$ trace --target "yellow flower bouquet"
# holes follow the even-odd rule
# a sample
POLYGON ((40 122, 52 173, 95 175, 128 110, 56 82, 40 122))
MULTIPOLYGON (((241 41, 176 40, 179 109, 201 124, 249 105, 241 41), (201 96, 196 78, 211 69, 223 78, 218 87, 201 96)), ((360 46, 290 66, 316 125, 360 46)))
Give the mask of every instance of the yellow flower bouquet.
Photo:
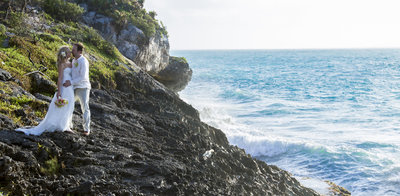
POLYGON ((68 104, 68 100, 61 98, 60 98, 55 101, 55 105, 60 108, 68 104))

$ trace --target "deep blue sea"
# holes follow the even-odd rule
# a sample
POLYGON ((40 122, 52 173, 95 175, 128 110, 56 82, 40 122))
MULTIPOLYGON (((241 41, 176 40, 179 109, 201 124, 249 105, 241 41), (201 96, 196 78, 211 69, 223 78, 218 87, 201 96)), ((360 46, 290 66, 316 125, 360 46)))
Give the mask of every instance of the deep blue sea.
POLYGON ((290 172, 304 184, 310 183, 317 186, 326 186, 321 181, 328 180, 346 188, 354 195, 400 195, 400 49, 377 49, 353 50, 219 50, 171 51, 171 55, 185 57, 193 70, 193 77, 186 89, 179 93, 181 98, 198 109, 203 121, 222 130, 227 136, 231 144, 244 148, 246 152, 269 164, 276 165, 290 172))

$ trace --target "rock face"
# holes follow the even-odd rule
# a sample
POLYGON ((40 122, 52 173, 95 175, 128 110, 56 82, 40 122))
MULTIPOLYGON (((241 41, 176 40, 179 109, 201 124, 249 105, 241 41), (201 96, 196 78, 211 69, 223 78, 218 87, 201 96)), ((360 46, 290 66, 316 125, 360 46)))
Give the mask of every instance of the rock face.
POLYGON ((10 73, 2 69, 0 69, 0 80, 3 81, 7 81, 12 79, 12 77, 10 73))
POLYGON ((192 71, 187 62, 184 58, 172 57, 172 55, 169 59, 169 63, 167 67, 154 76, 154 78, 163 84, 170 89, 176 92, 183 90, 190 81, 192 76, 192 71))
POLYGON ((166 36, 161 34, 157 31, 154 36, 149 39, 148 43, 145 43, 145 47, 139 52, 137 57, 136 59, 136 63, 151 75, 154 75, 166 68, 169 62, 169 42, 167 37, 166 36))
MULTIPOLYGON (((114 44, 124 56, 138 63, 135 59, 137 58, 138 54, 141 50, 139 47, 139 44, 145 42, 146 37, 142 31, 133 25, 129 24, 126 27, 119 31, 116 28, 112 23, 113 19, 103 15, 97 13, 92 11, 93 12, 88 12, 84 14, 83 19, 86 24, 98 30, 104 38, 114 44)), ((143 64, 140 61, 139 64, 143 64)))
MULTIPOLYGON (((229 144, 226 137, 222 131, 209 126, 200 121, 198 112, 192 107, 184 102, 174 93, 166 88, 140 69, 132 72, 117 73, 117 90, 91 90, 90 103, 92 118, 92 134, 87 137, 81 135, 58 132, 52 133, 45 133, 40 136, 28 136, 14 131, 16 125, 5 116, 0 115, 0 191, 14 195, 26 194, 31 195, 150 195, 318 195, 312 190, 304 187, 287 172, 276 167, 254 159, 243 150, 229 144)), ((82 132, 80 110, 76 105, 74 121, 76 131, 82 132)), ((15 85, 15 83, 3 82, 7 85, 15 85)))
POLYGON ((113 19, 92 11, 84 14, 83 19, 86 24, 98 30, 105 39, 113 43, 123 55, 132 60, 140 67, 150 74, 156 74, 167 66, 169 61, 169 42, 167 37, 162 35, 158 32, 153 36, 147 39, 143 32, 135 26, 129 23, 120 29, 117 29, 113 23, 113 19))
POLYGON ((57 85, 52 81, 48 79, 47 79, 38 73, 35 73, 30 75, 32 83, 31 83, 33 91, 35 92, 51 94, 55 92, 57 89, 57 85))
POLYGON ((162 83, 176 92, 184 89, 190 80, 192 72, 187 62, 182 64, 174 58, 170 61, 169 50, 170 48, 168 38, 164 35, 157 31, 154 36, 147 38, 142 31, 132 24, 128 24, 119 30, 113 24, 113 20, 110 18, 92 11, 84 14, 83 21, 88 25, 98 30, 103 37, 114 44, 122 54, 128 58, 152 76, 158 79, 162 83), (184 70, 176 70, 181 68, 184 70))

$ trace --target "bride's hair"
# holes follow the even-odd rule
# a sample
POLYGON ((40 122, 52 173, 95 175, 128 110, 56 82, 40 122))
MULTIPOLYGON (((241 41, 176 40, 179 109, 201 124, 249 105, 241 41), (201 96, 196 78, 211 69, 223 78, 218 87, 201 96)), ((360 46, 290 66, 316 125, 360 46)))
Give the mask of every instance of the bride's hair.
POLYGON ((57 69, 62 63, 66 62, 67 58, 67 54, 71 51, 70 50, 68 46, 62 46, 57 53, 57 69))

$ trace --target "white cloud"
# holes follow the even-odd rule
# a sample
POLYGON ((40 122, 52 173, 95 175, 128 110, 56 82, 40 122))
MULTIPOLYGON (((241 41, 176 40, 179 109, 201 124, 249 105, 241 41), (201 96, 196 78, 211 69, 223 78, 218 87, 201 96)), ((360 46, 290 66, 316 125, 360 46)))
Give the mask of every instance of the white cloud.
POLYGON ((200 0, 145 0, 145 9, 156 11, 160 20, 165 24, 170 35, 171 49, 234 49, 241 48, 245 49, 254 48, 338 48, 361 47, 400 47, 400 14, 398 10, 400 3, 396 0, 301 0, 200 0))

